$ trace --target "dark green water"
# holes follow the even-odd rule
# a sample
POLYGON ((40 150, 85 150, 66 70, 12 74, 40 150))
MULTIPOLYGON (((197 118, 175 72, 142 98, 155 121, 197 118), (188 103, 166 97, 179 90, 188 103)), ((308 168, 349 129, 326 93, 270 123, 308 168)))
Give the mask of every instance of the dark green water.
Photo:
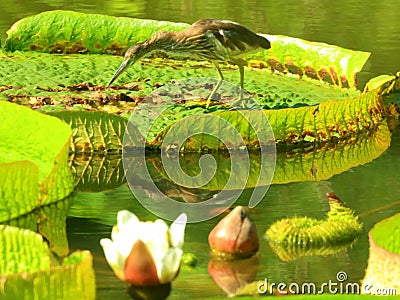
MULTIPOLYGON (((258 0, 242 1, 235 0, 223 1, 154 1, 18 1, 2 0, 0 12, 0 38, 4 40, 6 30, 20 18, 47 10, 67 9, 90 13, 96 13, 190 23, 200 18, 230 19, 241 23, 258 32, 287 35, 314 41, 319 41, 357 50, 369 51, 373 54, 358 77, 361 85, 374 76, 400 70, 398 23, 400 19, 400 5, 398 0, 368 1, 355 0, 325 1, 318 0, 298 1, 262 1, 258 0)), ((390 148, 378 158, 367 164, 352 168, 325 181, 294 183, 272 186, 265 198, 251 213, 261 237, 272 222, 283 217, 298 215, 323 218, 327 210, 326 191, 333 191, 357 213, 364 225, 363 234, 352 248, 331 256, 304 257, 290 262, 282 262, 273 252, 266 240, 262 239, 259 257, 260 264, 256 279, 267 278, 274 282, 310 282, 321 283, 336 279, 337 272, 344 271, 348 274, 348 281, 357 282, 363 278, 368 256, 367 232, 378 221, 400 211, 400 172, 400 131, 393 134, 390 148)), ((117 210, 130 209, 143 219, 154 219, 133 197, 128 187, 124 185, 117 189, 95 194, 80 194, 75 197, 68 221, 68 235, 71 249, 89 249, 93 252, 98 290, 98 299, 129 299, 123 283, 119 282, 108 267, 99 244, 100 238, 109 237, 117 210)), ((214 219, 203 223, 188 225, 184 250, 196 254, 200 262, 194 271, 183 270, 174 283, 170 299, 199 299, 225 295, 209 276, 207 270, 209 248, 207 242, 208 233, 218 220, 214 219)), ((245 204, 245 198, 238 202, 245 204)))

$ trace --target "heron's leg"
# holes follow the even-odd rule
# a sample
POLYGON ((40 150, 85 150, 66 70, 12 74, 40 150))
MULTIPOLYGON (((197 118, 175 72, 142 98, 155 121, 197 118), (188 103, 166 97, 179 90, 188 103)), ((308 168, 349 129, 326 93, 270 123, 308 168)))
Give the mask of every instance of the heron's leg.
POLYGON ((210 104, 212 99, 217 91, 221 85, 223 80, 223 75, 219 67, 218 63, 214 62, 213 63, 218 73, 218 83, 217 83, 212 91, 208 97, 206 105, 206 108, 208 108, 210 104))
POLYGON ((244 66, 240 64, 239 66, 238 64, 240 75, 240 100, 243 107, 245 106, 243 101, 243 97, 244 81, 244 66))
POLYGON ((239 67, 240 77, 240 92, 239 99, 236 100, 231 102, 231 105, 235 106, 240 103, 240 104, 242 108, 246 108, 246 106, 245 102, 243 98, 244 82, 244 68, 245 62, 241 61, 243 60, 238 60, 234 63, 239 67))

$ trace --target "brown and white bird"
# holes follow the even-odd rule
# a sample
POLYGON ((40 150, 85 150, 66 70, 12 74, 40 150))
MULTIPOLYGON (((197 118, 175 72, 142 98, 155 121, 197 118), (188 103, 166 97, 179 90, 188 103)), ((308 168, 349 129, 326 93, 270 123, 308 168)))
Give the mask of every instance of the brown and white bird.
POLYGON ((219 63, 224 62, 228 62, 238 66, 240 74, 240 88, 243 89, 244 75, 244 66, 247 64, 240 58, 246 54, 260 51, 271 47, 270 42, 266 38, 255 33, 235 22, 223 20, 203 19, 195 22, 188 28, 180 32, 171 32, 161 31, 156 33, 149 39, 141 43, 136 44, 130 47, 125 54, 123 62, 113 76, 108 85, 111 85, 118 77, 121 73, 138 60, 155 52, 165 52, 170 58, 184 59, 188 59, 200 61, 207 60, 213 63, 218 73, 218 77, 219 81, 207 99, 207 108, 212 98, 222 82, 223 76, 219 67, 219 63))

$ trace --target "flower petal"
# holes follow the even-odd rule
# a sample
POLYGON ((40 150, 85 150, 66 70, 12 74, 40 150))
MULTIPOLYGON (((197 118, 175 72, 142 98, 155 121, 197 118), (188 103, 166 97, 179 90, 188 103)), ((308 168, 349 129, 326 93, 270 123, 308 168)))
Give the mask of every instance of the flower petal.
POLYGON ((137 240, 133 246, 131 252, 126 261, 125 269, 124 270, 125 280, 129 282, 134 285, 143 286, 159 285, 160 284, 155 263, 152 257, 145 244, 141 240, 137 240))
POLYGON ((175 248, 170 248, 167 252, 162 261, 156 262, 157 270, 158 277, 161 284, 169 283, 170 282, 177 276, 180 266, 181 257, 183 252, 182 249, 174 247, 175 248))
POLYGON ((119 229, 119 230, 123 230, 126 228, 133 228, 136 224, 140 222, 136 215, 131 212, 127 210, 122 210, 118 212, 117 217, 117 225, 119 229))
POLYGON ((142 231, 148 232, 146 238, 144 242, 152 256, 155 261, 160 261, 164 258, 165 254, 171 246, 169 243, 169 238, 168 227, 163 220, 158 219, 153 224, 152 222, 151 227, 148 223, 146 228, 142 231))
POLYGON ((187 216, 184 212, 182 214, 178 216, 176 220, 171 224, 169 231, 170 235, 170 239, 172 246, 182 248, 184 240, 184 238, 185 228, 187 220, 187 216))
POLYGON ((113 227, 111 235, 113 241, 117 246, 122 255, 126 257, 130 254, 133 244, 139 239, 140 233, 140 225, 141 223, 137 217, 132 213, 126 210, 118 211, 117 220, 117 225, 113 227))
POLYGON ((100 242, 101 245, 105 254, 106 259, 112 269, 118 278, 122 280, 125 280, 124 275, 124 270, 126 261, 126 257, 121 254, 118 250, 118 247, 109 239, 101 239, 100 242))

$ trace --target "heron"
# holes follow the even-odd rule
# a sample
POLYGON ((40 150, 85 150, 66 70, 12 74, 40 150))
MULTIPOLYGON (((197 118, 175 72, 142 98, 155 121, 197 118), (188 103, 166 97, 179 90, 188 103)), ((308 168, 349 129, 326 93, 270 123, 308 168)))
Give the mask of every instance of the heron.
POLYGON ((269 49, 271 45, 268 39, 260 35, 255 33, 236 22, 225 20, 203 19, 197 21, 185 30, 178 32, 158 31, 150 38, 143 42, 133 45, 126 51, 123 61, 113 76, 108 85, 110 85, 129 67, 142 58, 149 56, 154 53, 165 53, 169 57, 176 59, 189 59, 199 61, 209 60, 215 67, 218 73, 218 81, 207 99, 206 108, 208 108, 213 97, 223 81, 223 75, 219 66, 220 63, 227 62, 238 66, 240 74, 240 100, 242 100, 242 92, 244 84, 244 67, 247 63, 241 58, 247 54, 269 49))

